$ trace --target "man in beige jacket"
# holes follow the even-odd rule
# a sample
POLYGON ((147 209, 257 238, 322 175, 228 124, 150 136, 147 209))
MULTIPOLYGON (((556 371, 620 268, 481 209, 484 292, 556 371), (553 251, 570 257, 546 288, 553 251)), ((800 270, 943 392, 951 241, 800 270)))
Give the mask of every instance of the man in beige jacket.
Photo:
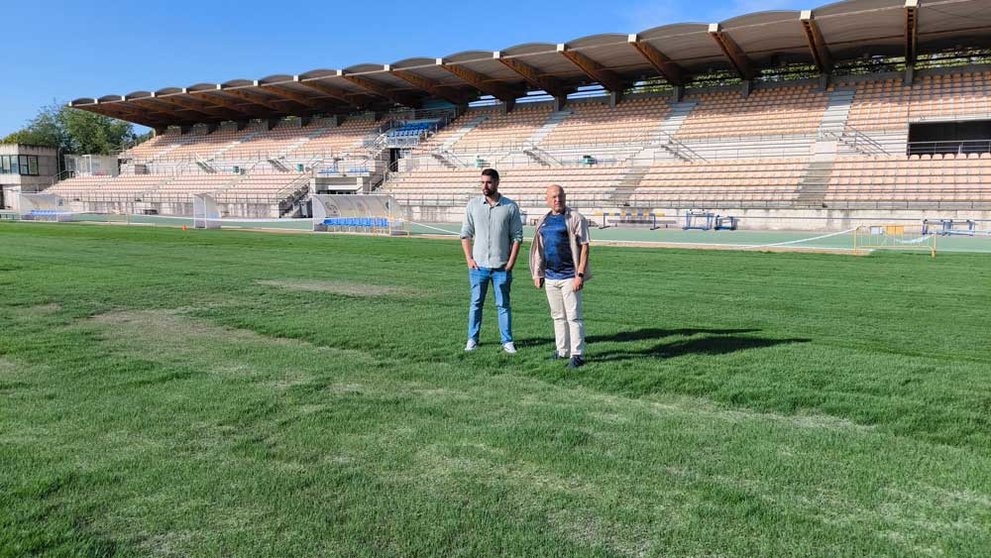
POLYGON ((566 205, 566 194, 560 185, 550 185, 546 192, 546 201, 550 211, 542 217, 537 224, 530 251, 529 264, 535 287, 545 289, 554 325, 556 346, 555 358, 569 358, 568 368, 578 368, 584 364, 584 324, 582 314, 582 291, 584 284, 591 276, 588 261, 589 244, 588 223, 584 216, 566 205))

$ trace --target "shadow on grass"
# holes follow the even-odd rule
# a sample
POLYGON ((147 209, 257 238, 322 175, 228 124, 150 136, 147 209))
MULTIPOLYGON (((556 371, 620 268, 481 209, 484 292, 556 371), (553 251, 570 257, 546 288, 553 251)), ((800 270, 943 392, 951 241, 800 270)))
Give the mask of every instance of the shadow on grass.
POLYGON ((636 358, 649 358, 666 359, 693 354, 712 355, 725 354, 750 349, 771 347, 784 344, 806 343, 812 340, 803 338, 773 339, 757 337, 725 336, 716 336, 685 340, 672 343, 661 343, 641 350, 622 350, 590 351, 591 360, 600 361, 612 361, 636 358))
MULTIPOLYGON (((594 335, 586 337, 586 343, 593 346, 589 352, 590 360, 601 361, 613 361, 637 358, 652 358, 665 359, 694 354, 716 355, 757 348, 765 348, 783 344, 806 343, 812 340, 804 338, 774 339, 739 335, 762 331, 758 329, 717 329, 695 328, 665 329, 657 328, 646 328, 607 335, 594 335), (646 348, 629 349, 597 350, 593 345, 603 343, 631 343, 643 341, 659 341, 665 338, 675 336, 688 337, 702 335, 703 337, 678 341, 669 343, 662 342, 646 348)), ((520 345, 532 347, 554 344, 553 338, 540 337, 523 340, 520 345)))
POLYGON ((656 328, 646 328, 632 331, 621 332, 609 335, 595 335, 586 337, 586 343, 619 342, 626 342, 650 340, 656 340, 672 336, 690 336, 702 334, 715 335, 724 335, 754 333, 762 330, 756 329, 716 329, 694 328, 666 329, 656 328))

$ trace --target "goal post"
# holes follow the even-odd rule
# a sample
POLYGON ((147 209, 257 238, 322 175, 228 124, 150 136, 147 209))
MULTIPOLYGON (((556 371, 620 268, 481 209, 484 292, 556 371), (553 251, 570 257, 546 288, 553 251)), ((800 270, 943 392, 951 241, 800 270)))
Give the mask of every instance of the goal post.
POLYGON ((923 252, 929 252, 932 258, 936 256, 936 235, 926 228, 924 224, 881 224, 856 227, 853 234, 854 252, 877 250, 897 250, 923 252))
POLYGON ((211 194, 199 193, 193 195, 193 227, 199 229, 219 229, 221 225, 219 206, 211 194))

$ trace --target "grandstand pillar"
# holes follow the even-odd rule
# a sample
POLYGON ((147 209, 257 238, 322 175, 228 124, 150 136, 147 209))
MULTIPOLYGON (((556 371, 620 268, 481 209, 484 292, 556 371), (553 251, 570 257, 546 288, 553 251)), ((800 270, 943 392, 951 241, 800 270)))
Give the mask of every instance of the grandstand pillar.
POLYGON ((555 112, 561 110, 565 107, 567 100, 566 94, 562 96, 554 97, 553 109, 555 112))
POLYGON ((266 131, 270 130, 274 127, 280 122, 281 118, 268 118, 263 120, 263 129, 266 131))
POLYGON ((154 131, 154 135, 162 135, 166 133, 168 128, 167 126, 162 126, 164 127, 158 127, 153 129, 154 131))
POLYGON ((615 108, 618 103, 619 103, 621 99, 621 95, 622 95, 620 91, 610 91, 608 96, 609 102, 609 108, 615 108))
POLYGON ((208 134, 215 132, 219 128, 219 124, 215 123, 210 123, 206 124, 206 129, 208 134))
POLYGON ((914 68, 914 64, 906 64, 906 67, 903 79, 903 84, 907 86, 912 86, 914 82, 915 71, 914 68))
POLYGON ((192 126, 190 125, 180 125, 179 127, 180 131, 180 135, 189 134, 192 130, 192 126))
POLYGON ((309 125, 312 121, 312 117, 309 116, 299 117, 300 127, 304 127, 309 125))
POLYGON ((754 85, 753 80, 747 79, 743 79, 741 85, 741 92, 743 97, 747 98, 753 90, 754 85))
POLYGON ((820 91, 826 91, 830 85, 831 79, 831 74, 827 73, 821 73, 819 76, 819 87, 820 91))
POLYGON ((674 85, 672 89, 672 96, 674 102, 680 102, 683 100, 685 89, 684 85, 674 85))
POLYGON ((245 120, 237 120, 239 121, 234 121, 236 131, 241 131, 247 128, 249 124, 249 121, 245 120))

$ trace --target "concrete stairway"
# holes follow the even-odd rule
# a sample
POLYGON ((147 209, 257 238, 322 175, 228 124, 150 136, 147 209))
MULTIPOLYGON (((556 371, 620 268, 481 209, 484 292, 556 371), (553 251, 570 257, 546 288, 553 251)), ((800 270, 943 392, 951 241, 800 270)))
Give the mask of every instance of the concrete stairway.
POLYGON ((489 115, 482 115, 474 118, 466 123, 456 130, 454 134, 446 139, 439 149, 441 151, 446 151, 450 149, 467 134, 476 128, 487 119, 489 119, 489 115))
POLYGON ((813 160, 807 166, 804 175, 798 186, 796 205, 804 207, 822 207, 834 165, 834 160, 813 160))
POLYGON ((552 131, 574 113, 566 109, 560 111, 552 112, 548 117, 544 124, 539 128, 527 139, 526 143, 533 145, 537 145, 552 131))
POLYGON ((650 169, 650 165, 631 166, 617 185, 609 202, 617 207, 621 207, 628 203, 630 198, 645 176, 650 169))

